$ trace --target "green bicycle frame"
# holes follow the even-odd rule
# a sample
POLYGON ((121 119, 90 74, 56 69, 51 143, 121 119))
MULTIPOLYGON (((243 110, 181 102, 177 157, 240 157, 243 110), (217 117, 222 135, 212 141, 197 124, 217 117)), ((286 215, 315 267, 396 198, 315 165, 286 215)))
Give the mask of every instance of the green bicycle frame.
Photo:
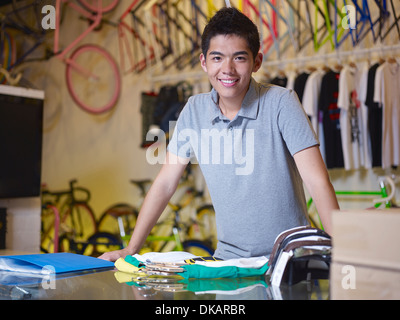
MULTIPOLYGON (((381 190, 379 191, 335 191, 336 196, 337 195, 346 195, 346 196, 350 195, 373 196, 380 196, 383 198, 382 199, 387 197, 388 195, 387 190, 385 185, 381 184, 381 190)), ((313 198, 310 198, 307 202, 307 209, 309 210, 313 202, 313 198)), ((385 208, 391 208, 392 206, 391 202, 390 201, 386 201, 385 206, 385 208)), ((324 229, 321 220, 318 213, 317 214, 318 218, 320 227, 323 231, 324 229)), ((378 208, 382 204, 381 202, 373 204, 375 208, 378 208)))

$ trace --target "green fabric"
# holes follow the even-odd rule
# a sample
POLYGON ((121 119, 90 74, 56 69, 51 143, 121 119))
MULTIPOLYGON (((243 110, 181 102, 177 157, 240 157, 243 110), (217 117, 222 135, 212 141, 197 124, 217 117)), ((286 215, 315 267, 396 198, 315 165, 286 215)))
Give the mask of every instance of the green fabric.
POLYGON ((264 275, 269 267, 267 263, 262 267, 257 269, 255 268, 245 268, 233 266, 217 267, 209 267, 201 265, 187 265, 181 266, 185 271, 179 274, 186 279, 195 278, 201 279, 224 278, 236 278, 257 276, 264 275))
POLYGON ((233 291, 239 289, 248 287, 253 285, 260 284, 267 287, 264 277, 258 276, 259 277, 237 278, 230 278, 208 279, 185 279, 178 282, 181 283, 187 284, 186 290, 194 292, 202 292, 219 290, 220 291, 233 291))
MULTIPOLYGON (((185 271, 181 273, 176 273, 186 279, 196 278, 199 279, 227 278, 238 278, 247 277, 260 276, 265 274, 269 267, 267 263, 263 267, 259 268, 246 268, 233 266, 213 267, 206 266, 193 264, 181 266, 185 271)), ((134 257, 127 255, 125 261, 139 268, 146 267, 143 263, 134 257)))
POLYGON ((134 257, 129 255, 125 257, 125 261, 133 265, 138 268, 141 268, 146 266, 140 261, 134 257))

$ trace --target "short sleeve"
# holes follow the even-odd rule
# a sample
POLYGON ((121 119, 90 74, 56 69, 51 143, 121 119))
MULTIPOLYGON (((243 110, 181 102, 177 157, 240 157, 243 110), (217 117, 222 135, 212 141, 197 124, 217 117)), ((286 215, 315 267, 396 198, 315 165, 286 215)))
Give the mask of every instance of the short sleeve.
POLYGON ((286 144, 289 151, 292 156, 298 152, 312 146, 319 145, 319 141, 305 112, 295 92, 293 91, 289 91, 283 95, 280 101, 278 120, 278 124, 282 137, 286 144))

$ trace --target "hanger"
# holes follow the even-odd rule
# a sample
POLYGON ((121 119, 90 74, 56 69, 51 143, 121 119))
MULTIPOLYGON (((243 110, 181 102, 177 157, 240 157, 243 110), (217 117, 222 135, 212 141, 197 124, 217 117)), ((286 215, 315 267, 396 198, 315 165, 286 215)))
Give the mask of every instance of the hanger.
POLYGON ((357 68, 356 64, 352 61, 349 63, 349 66, 353 68, 357 68))
POLYGON ((307 72, 310 73, 312 73, 317 70, 317 68, 313 66, 308 66, 307 68, 307 72))
POLYGON ((325 65, 322 67, 322 70, 325 72, 330 72, 331 70, 331 68, 329 66, 325 65))
POLYGON ((285 78, 286 76, 285 71, 283 69, 279 69, 278 72, 278 74, 277 74, 279 78, 285 78))
POLYGON ((334 71, 336 72, 340 72, 343 68, 343 67, 340 63, 336 63, 333 68, 334 71))

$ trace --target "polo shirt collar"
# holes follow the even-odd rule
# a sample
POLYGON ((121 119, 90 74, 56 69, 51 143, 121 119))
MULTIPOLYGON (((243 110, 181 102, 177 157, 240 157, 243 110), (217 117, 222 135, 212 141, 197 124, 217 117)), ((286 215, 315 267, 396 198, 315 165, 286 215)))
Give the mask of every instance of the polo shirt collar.
MULTIPOLYGON (((240 116, 246 118, 253 119, 257 118, 259 103, 258 97, 257 82, 251 77, 250 85, 248 90, 242 103, 241 109, 239 111, 236 117, 240 116)), ((218 94, 216 90, 212 87, 211 94, 211 98, 213 102, 213 105, 211 109, 211 115, 210 120, 213 121, 217 118, 223 119, 225 118, 222 114, 218 106, 218 94)))

